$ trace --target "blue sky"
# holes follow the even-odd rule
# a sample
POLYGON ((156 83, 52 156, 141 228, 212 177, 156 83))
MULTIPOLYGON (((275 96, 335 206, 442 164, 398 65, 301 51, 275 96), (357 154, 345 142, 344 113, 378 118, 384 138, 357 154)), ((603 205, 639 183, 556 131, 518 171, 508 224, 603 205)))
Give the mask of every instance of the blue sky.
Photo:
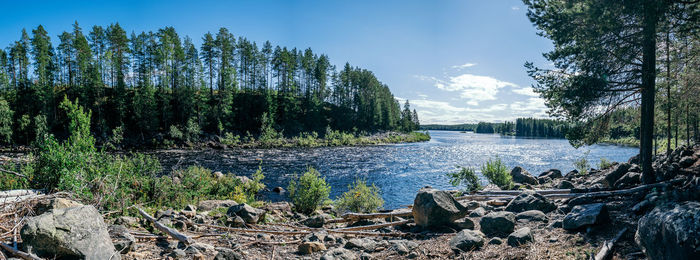
POLYGON ((527 75, 523 66, 526 60, 546 67, 548 63, 540 54, 553 48, 550 41, 536 35, 536 31, 525 15, 526 11, 521 1, 515 0, 481 1, 460 0, 454 1, 367 1, 363 0, 343 1, 245 1, 73 1, 67 4, 56 1, 4 1, 0 24, 0 46, 5 47, 19 38, 22 27, 29 31, 42 23, 55 42, 61 32, 70 30, 73 22, 77 20, 85 32, 93 25, 107 25, 118 21, 128 33, 152 30, 172 25, 181 36, 189 35, 199 45, 203 33, 217 31, 219 27, 227 27, 234 35, 246 37, 259 43, 269 40, 275 45, 302 48, 310 47, 315 53, 327 53, 334 64, 340 67, 347 61, 352 65, 372 70, 380 80, 388 85, 398 99, 407 99, 418 112, 422 123, 461 123, 481 121, 497 122, 522 117, 546 117, 544 102, 533 93, 529 86, 534 82, 527 75))

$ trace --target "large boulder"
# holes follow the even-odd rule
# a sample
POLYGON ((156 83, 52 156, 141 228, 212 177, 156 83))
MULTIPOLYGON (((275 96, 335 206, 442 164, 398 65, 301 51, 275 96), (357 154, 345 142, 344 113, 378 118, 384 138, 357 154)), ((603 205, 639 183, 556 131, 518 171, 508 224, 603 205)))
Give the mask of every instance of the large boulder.
POLYGON ((547 177, 553 180, 556 179, 562 178, 563 176, 560 170, 556 169, 550 169, 544 172, 539 175, 540 178, 545 177, 547 177))
POLYGON ((605 174, 604 178, 601 178, 598 182, 602 184, 606 187, 614 187, 615 182, 628 172, 632 165, 628 163, 619 163, 610 168, 610 169, 607 174, 605 174))
POLYGON ((484 236, 480 232, 466 229, 459 232, 449 241, 450 248, 454 251, 458 252, 461 251, 469 251, 476 250, 482 247, 485 241, 484 236))
POLYGON ((526 190, 517 196, 508 203, 505 210, 518 213, 529 210, 538 210, 547 213, 553 211, 558 207, 554 203, 547 198, 542 195, 530 190, 526 190))
POLYGON ((517 214, 516 216, 516 220, 520 220, 528 222, 535 221, 537 221, 548 222, 548 218, 542 211, 536 210, 529 210, 517 214))
POLYGON ((700 203, 695 201, 691 201, 678 204, 668 204, 657 207, 638 221, 638 228, 635 235, 635 240, 645 253, 649 259, 700 259, 700 203))
POLYGON ((465 216, 468 214, 468 210, 451 195, 447 192, 429 188, 423 188, 417 193, 413 206, 412 211, 415 223, 419 226, 424 227, 428 227, 449 226, 452 222, 465 216))
POLYGON ((26 251, 45 258, 72 259, 120 259, 120 254, 116 250, 110 238, 107 227, 103 220, 102 215, 92 206, 75 206, 66 208, 52 210, 36 217, 30 218, 21 230, 21 236, 26 251))
POLYGON ((636 172, 632 172, 630 171, 617 180, 614 185, 615 188, 623 188, 632 186, 636 185, 640 183, 641 173, 636 172))
POLYGON ((514 182, 526 184, 535 185, 539 184, 538 180, 526 170, 519 166, 515 166, 511 171, 510 174, 514 182))
POLYGON ((264 210, 255 208, 244 203, 230 207, 227 212, 227 215, 231 217, 240 216, 247 224, 256 224, 264 218, 265 212, 264 210))
POLYGON ((517 230, 509 235, 507 239, 507 244, 514 247, 518 247, 519 246, 530 242, 534 240, 533 237, 531 229, 529 227, 525 227, 517 230))
POLYGON ((575 230, 587 226, 599 224, 609 219, 609 217, 607 209, 604 203, 595 203, 593 204, 577 205, 566 215, 561 226, 565 229, 570 230, 575 230))
POLYGON ((513 232, 515 224, 515 214, 505 211, 499 211, 490 213, 481 218, 480 225, 481 231, 485 234, 489 236, 499 236, 504 237, 513 232))

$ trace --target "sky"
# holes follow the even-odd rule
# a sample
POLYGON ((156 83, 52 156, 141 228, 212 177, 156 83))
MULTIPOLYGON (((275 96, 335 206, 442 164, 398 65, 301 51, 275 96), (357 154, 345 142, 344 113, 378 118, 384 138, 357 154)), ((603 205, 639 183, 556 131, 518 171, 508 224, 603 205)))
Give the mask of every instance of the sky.
POLYGON ((236 36, 243 36, 260 44, 267 40, 276 45, 305 49, 310 47, 314 52, 328 54, 333 64, 341 68, 345 62, 373 71, 380 81, 387 84, 399 101, 407 100, 417 111, 422 124, 438 123, 445 124, 473 123, 478 121, 501 122, 521 117, 547 117, 544 101, 535 94, 530 87, 534 82, 526 73, 523 65, 528 60, 543 68, 550 65, 541 55, 553 48, 551 41, 536 35, 536 30, 526 16, 526 8, 520 0, 452 0, 421 1, 417 0, 289 1, 248 0, 228 1, 64 1, 25 1, 3 0, 0 4, 3 8, 0 17, 0 47, 4 48, 20 38, 22 27, 30 31, 41 23, 50 34, 56 47, 60 32, 69 31, 77 20, 86 34, 93 25, 107 25, 118 22, 127 32, 155 31, 166 26, 173 26, 181 36, 190 36, 199 47, 203 34, 226 27, 236 36))

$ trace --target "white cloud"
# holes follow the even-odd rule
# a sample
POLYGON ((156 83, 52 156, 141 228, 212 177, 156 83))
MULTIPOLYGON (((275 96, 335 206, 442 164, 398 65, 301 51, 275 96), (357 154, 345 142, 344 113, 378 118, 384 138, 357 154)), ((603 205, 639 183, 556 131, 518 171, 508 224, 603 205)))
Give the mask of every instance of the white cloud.
POLYGON ((531 87, 527 87, 523 88, 513 88, 512 92, 522 95, 534 97, 539 97, 539 94, 534 92, 534 89, 531 87))
POLYGON ((419 79, 433 81, 435 86, 436 87, 442 90, 453 92, 459 92, 462 99, 466 100, 466 103, 472 106, 477 106, 481 101, 496 100, 496 96, 500 89, 508 86, 513 87, 519 87, 516 84, 496 79, 491 77, 469 74, 463 74, 456 76, 450 77, 446 80, 441 80, 434 77, 418 76, 419 79))
POLYGON ((547 108, 543 99, 539 98, 534 98, 528 98, 528 101, 517 101, 510 104, 509 108, 513 111, 515 116, 522 117, 547 117, 547 108))
POLYGON ((516 6, 512 6, 511 9, 514 10, 520 10, 520 7, 516 6))
POLYGON ((464 69, 478 65, 475 63, 464 63, 466 64, 458 65, 451 66, 451 68, 460 70, 463 69, 464 69))

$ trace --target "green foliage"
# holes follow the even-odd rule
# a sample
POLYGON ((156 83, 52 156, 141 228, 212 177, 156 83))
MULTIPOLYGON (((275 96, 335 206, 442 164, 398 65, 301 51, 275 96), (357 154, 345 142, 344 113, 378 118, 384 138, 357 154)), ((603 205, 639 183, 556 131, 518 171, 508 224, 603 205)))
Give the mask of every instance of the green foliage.
POLYGON ((307 171, 301 177, 292 179, 288 187, 289 196, 292 201, 295 210, 305 214, 309 214, 316 210, 316 208, 329 199, 330 190, 330 186, 326 183, 325 178, 322 178, 319 172, 312 167, 308 167, 307 171))
POLYGON ((466 191, 470 192, 479 190, 483 188, 476 173, 474 169, 470 167, 459 167, 461 171, 451 173, 447 173, 447 175, 450 179, 450 184, 457 187, 461 185, 465 185, 466 191))
POLYGON ((601 158, 599 163, 598 164, 598 169, 606 169, 612 166, 613 164, 614 163, 605 158, 601 158))
POLYGON ((316 147, 322 145, 319 143, 318 134, 315 132, 309 133, 303 132, 298 136, 293 139, 293 141, 297 146, 302 147, 316 147))
POLYGON ((591 166, 588 160, 588 158, 590 151, 586 151, 583 156, 579 158, 574 161, 574 166, 577 171, 582 175, 586 175, 588 172, 588 170, 591 166))
POLYGON ((498 186, 502 189, 511 189, 514 184, 506 166, 498 156, 494 159, 489 159, 485 164, 481 166, 481 173, 492 183, 498 186))
POLYGON ((335 202, 336 208, 339 212, 347 212, 366 213, 375 212, 383 206, 384 202, 380 194, 379 188, 374 185, 368 186, 366 181, 358 179, 352 184, 348 186, 349 190, 341 195, 335 202))
POLYGON ((0 143, 10 143, 12 140, 12 120, 14 113, 11 109, 7 101, 0 96, 0 143))
POLYGON ((239 135, 235 135, 229 132, 225 133, 224 137, 220 137, 220 142, 223 144, 231 146, 236 146, 240 144, 241 142, 240 138, 241 139, 239 135))

